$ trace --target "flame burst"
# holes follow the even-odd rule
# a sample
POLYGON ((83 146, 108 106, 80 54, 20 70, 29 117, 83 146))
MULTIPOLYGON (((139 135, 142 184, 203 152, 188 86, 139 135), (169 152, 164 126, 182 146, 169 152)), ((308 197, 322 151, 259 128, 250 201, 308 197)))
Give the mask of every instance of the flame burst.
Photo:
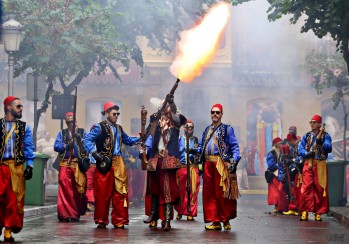
POLYGON ((176 77, 185 82, 191 82, 195 77, 200 76, 206 64, 212 60, 219 45, 222 34, 229 19, 230 13, 230 4, 225 2, 220 2, 212 7, 207 14, 199 24, 191 29, 180 32, 180 40, 178 44, 178 52, 170 68, 170 72, 176 77))

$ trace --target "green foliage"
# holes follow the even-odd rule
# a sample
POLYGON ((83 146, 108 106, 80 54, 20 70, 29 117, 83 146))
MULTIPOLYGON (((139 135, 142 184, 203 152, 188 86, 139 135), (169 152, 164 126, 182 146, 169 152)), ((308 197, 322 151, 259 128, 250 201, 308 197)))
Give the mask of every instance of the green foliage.
POLYGON ((275 21, 285 15, 290 16, 290 23, 295 24, 303 15, 305 18, 304 23, 301 28, 301 32, 307 32, 311 29, 317 37, 321 38, 329 34, 334 41, 335 39, 338 50, 343 54, 343 57, 347 64, 347 72, 349 72, 349 53, 348 49, 349 31, 349 0, 267 0, 270 4, 268 11, 268 19, 271 21, 275 21))
POLYGON ((315 54, 313 51, 306 59, 307 67, 310 72, 312 76, 312 86, 314 87, 318 94, 322 94, 324 89, 335 89, 332 99, 334 103, 334 109, 336 109, 341 101, 345 98, 343 97, 349 95, 349 77, 346 71, 346 64, 341 55, 337 53, 331 56, 327 56, 323 54, 315 54))

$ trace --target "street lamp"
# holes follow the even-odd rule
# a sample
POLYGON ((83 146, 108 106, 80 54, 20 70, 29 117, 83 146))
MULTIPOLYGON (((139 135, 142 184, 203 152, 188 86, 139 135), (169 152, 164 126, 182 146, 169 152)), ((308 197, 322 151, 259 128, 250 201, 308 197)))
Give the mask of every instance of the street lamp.
POLYGON ((13 76, 14 58, 13 54, 19 50, 21 35, 22 25, 11 17, 10 18, 10 19, 4 23, 3 24, 2 26, 3 30, 3 36, 4 50, 7 52, 8 56, 8 68, 9 66, 8 73, 8 95, 11 96, 13 95, 13 76))

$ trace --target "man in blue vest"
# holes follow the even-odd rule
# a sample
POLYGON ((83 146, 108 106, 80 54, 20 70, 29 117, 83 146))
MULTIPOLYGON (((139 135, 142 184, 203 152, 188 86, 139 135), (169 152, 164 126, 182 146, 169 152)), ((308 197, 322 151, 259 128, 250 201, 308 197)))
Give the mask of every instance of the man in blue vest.
POLYGON ((30 126, 26 123, 20 120, 22 118, 23 106, 21 101, 18 97, 8 96, 4 101, 4 107, 5 117, 0 120, 0 206, 0 235, 2 234, 2 230, 5 226, 4 237, 4 242, 15 242, 12 233, 19 233, 23 227, 24 209, 25 185, 25 180, 29 180, 32 178, 33 162, 35 157, 34 152, 34 145, 30 126), (24 170, 24 163, 28 164, 24 170))
POLYGON ((116 123, 120 114, 118 106, 111 102, 105 102, 102 114, 106 116, 106 120, 94 125, 84 139, 85 144, 85 149, 93 156, 96 161, 96 165, 97 169, 94 176, 93 189, 94 187, 95 205, 94 220, 98 228, 106 228, 109 222, 108 218, 110 202, 112 203, 111 221, 115 228, 124 229, 124 226, 129 224, 128 213, 128 185, 126 168, 122 156, 121 148, 123 143, 129 146, 135 145, 140 142, 140 138, 134 137, 130 137, 126 134, 121 126, 116 123))
POLYGON ((211 115, 212 124, 206 128, 202 136, 201 144, 197 150, 191 148, 190 153, 201 153, 199 161, 204 162, 203 183, 203 199, 204 223, 212 222, 212 224, 204 226, 206 230, 222 230, 221 221, 225 230, 230 230, 231 226, 229 220, 236 218, 237 210, 238 187, 237 185, 236 168, 240 158, 240 151, 237 139, 233 128, 229 125, 222 123, 223 107, 220 103, 212 106, 210 113, 211 115))

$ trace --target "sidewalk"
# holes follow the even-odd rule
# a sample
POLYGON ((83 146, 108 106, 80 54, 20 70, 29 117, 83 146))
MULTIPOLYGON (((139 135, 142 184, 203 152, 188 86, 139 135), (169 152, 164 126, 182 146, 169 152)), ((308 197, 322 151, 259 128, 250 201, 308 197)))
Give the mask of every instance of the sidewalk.
POLYGON ((25 205, 24 208, 24 218, 31 217, 48 214, 54 213, 58 210, 56 210, 57 206, 57 198, 58 186, 56 185, 47 185, 45 189, 45 201, 43 206, 29 205, 25 205))
POLYGON ((349 208, 348 206, 346 207, 330 207, 330 212, 329 214, 335 218, 340 222, 349 226, 349 208))

